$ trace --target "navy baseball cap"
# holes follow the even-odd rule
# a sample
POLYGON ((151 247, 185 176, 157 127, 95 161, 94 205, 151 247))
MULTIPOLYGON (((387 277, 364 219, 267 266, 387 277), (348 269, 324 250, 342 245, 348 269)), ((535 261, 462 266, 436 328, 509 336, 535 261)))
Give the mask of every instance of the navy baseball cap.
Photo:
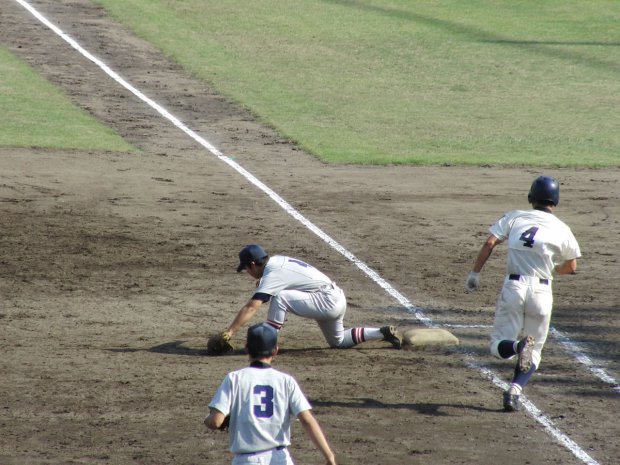
POLYGON ((278 330, 266 323, 259 323, 248 328, 247 335, 247 349, 249 354, 253 357, 270 356, 277 345, 278 330))
POLYGON ((268 257, 268 253, 259 245, 255 244, 251 244, 245 246, 239 253, 239 257, 240 263, 237 268, 237 272, 243 271, 247 265, 248 265, 252 262, 261 263, 264 258, 268 257))

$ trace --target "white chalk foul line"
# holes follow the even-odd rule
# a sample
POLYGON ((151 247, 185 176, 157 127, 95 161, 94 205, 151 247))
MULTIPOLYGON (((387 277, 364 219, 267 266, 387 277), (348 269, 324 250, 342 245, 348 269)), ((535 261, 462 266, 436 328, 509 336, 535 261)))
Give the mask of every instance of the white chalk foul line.
MULTIPOLYGON (((432 320, 425 315, 422 309, 414 305, 403 295, 373 270, 306 218, 281 197, 252 174, 233 160, 226 156, 212 144, 189 128, 162 106, 148 97, 124 79, 103 62, 85 49, 76 41, 50 21, 24 0, 15 0, 38 20, 61 38, 82 55, 96 65, 115 81, 152 108, 178 128, 222 161, 227 164, 266 194, 287 212, 333 248, 353 263, 371 279, 382 288, 427 327, 438 327, 432 320)), ((530 414, 540 414, 536 418, 552 436, 567 448, 577 457, 588 465, 600 465, 562 432, 553 426, 551 420, 546 417, 532 404, 526 401, 531 407, 530 414)), ((486 377, 492 376, 491 380, 497 385, 505 389, 506 384, 488 369, 470 363, 470 367, 475 367, 486 377)))
MULTIPOLYGON (((526 410, 538 423, 542 425, 549 435, 569 450, 579 459, 586 464, 591 465, 599 465, 599 463, 593 459, 576 443, 554 425, 552 421, 545 415, 525 396, 521 395, 520 399, 522 408, 526 410)), ((494 373, 489 369, 478 364, 473 356, 468 357, 469 366, 477 369, 494 384, 504 391, 508 388, 508 384, 503 381, 494 373)))
POLYGON ((488 329, 493 327, 491 325, 479 324, 458 324, 446 323, 442 323, 440 326, 444 328, 463 329, 488 329))
POLYGON ((620 394, 620 384, 602 368, 594 363, 581 349, 578 344, 570 340, 568 336, 551 326, 550 332, 568 351, 572 353, 575 358, 583 365, 587 367, 590 372, 603 381, 613 386, 614 391, 620 394))
MULTIPOLYGON (((551 326, 549 332, 577 361, 583 365, 595 376, 605 383, 610 385, 616 393, 620 394, 620 383, 603 368, 589 357, 581 347, 562 332, 551 326)), ((444 328, 463 329, 478 329, 493 328, 489 325, 475 324, 458 324, 445 323, 438 325, 444 328)))

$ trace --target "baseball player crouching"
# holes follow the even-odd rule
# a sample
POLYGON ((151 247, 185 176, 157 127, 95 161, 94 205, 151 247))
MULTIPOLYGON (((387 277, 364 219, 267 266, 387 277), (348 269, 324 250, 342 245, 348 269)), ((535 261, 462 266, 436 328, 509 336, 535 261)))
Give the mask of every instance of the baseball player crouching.
POLYGON ((397 349, 401 349, 401 336, 392 325, 379 328, 366 327, 344 328, 344 319, 347 303, 343 290, 327 276, 316 268, 299 259, 281 255, 270 256, 260 245, 251 244, 244 247, 239 253, 240 262, 236 272, 246 271, 250 276, 258 281, 257 287, 249 301, 241 308, 227 330, 218 336, 228 340, 248 322, 252 319, 263 303, 270 302, 267 318, 267 323, 279 331, 283 326, 289 313, 316 321, 330 347, 337 348, 350 348, 365 341, 384 340, 397 349))
POLYGON ((490 233, 480 250, 472 270, 466 280, 465 289, 469 292, 476 291, 480 284, 480 272, 495 247, 506 240, 508 248, 507 272, 500 295, 496 304, 494 324, 490 339, 490 352, 498 358, 509 359, 516 355, 518 359, 509 389, 503 393, 503 406, 505 411, 514 411, 520 408, 519 395, 540 364, 542 349, 548 335, 553 303, 552 287, 553 273, 564 274, 576 274, 577 260, 581 255, 579 246, 570 228, 552 214, 559 201, 559 184, 554 178, 542 175, 533 181, 527 198, 533 208, 529 210, 515 210, 507 213, 488 229, 490 233), (524 335, 523 339, 517 340, 520 333, 524 335))
POLYGON ((326 465, 336 465, 336 460, 319 424, 311 412, 311 407, 295 379, 291 376, 272 368, 271 363, 278 350, 277 345, 278 330, 265 323, 253 325, 248 329, 246 347, 251 362, 250 366, 230 373, 226 376, 209 405, 210 412, 203 422, 210 429, 229 430, 230 451, 234 454, 232 465, 252 464, 257 465, 293 465, 294 463, 287 448, 290 444, 290 423, 292 415, 299 419, 305 431, 324 457, 326 465))

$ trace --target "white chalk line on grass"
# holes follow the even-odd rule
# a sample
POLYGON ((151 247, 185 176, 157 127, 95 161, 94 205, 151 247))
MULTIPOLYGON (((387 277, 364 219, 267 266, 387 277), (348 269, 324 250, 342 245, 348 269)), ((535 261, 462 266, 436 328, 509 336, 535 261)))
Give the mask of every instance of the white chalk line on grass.
MULTIPOLYGON (((354 264, 378 285, 382 288, 427 327, 435 328, 440 327, 424 314, 422 309, 414 305, 403 295, 390 284, 348 250, 302 215, 280 196, 240 165, 225 155, 212 144, 189 128, 164 108, 130 84, 103 62, 85 49, 76 41, 50 21, 24 0, 15 0, 38 20, 61 38, 82 55, 96 65, 115 81, 153 109, 222 161, 227 164, 266 194, 290 215, 301 223, 334 249, 354 264)), ((533 404, 523 397, 523 403, 528 412, 542 425, 548 433, 578 458, 588 465, 600 465, 577 444, 553 425, 552 421, 540 412, 533 404)), ((507 387, 506 383, 490 370, 476 363, 474 356, 468 355, 468 366, 476 369, 503 390, 507 387)))

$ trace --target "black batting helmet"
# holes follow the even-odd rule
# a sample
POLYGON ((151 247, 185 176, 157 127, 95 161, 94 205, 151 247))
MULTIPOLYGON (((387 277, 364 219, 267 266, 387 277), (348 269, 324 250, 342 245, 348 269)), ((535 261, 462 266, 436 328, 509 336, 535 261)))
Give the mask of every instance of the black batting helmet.
POLYGON ((277 345, 278 331, 272 326, 266 323, 259 323, 248 328, 247 335, 247 342, 246 344, 249 355, 253 357, 265 357, 273 355, 273 351, 277 345))
POLYGON ((534 180, 528 194, 528 201, 532 204, 546 204, 550 203, 557 207, 559 200, 559 183, 554 178, 547 176, 540 176, 534 180))

